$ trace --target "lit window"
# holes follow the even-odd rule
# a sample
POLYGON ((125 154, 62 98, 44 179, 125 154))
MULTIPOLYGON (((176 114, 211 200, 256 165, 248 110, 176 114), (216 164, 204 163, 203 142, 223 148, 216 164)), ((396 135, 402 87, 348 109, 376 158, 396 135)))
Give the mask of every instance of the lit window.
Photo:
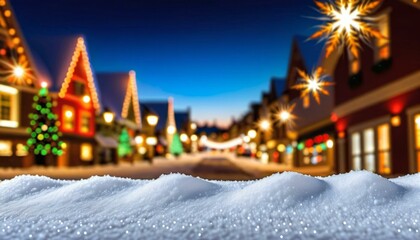
POLYGON ((83 143, 82 145, 81 143, 80 156, 81 160, 86 161, 91 161, 93 158, 93 154, 92 145, 88 143, 83 143))
POLYGON ((384 174, 390 174, 391 172, 391 166, 390 145, 390 129, 389 124, 383 124, 378 126, 377 130, 378 142, 378 155, 379 169, 379 173, 384 174))
POLYGON ((86 112, 84 112, 81 114, 80 125, 80 131, 84 133, 86 133, 90 132, 90 123, 91 117, 90 113, 86 112))
POLYGON ((63 106, 63 129, 68 130, 74 130, 75 120, 75 112, 73 107, 67 106, 63 106))
POLYGON ((309 95, 306 95, 303 99, 303 106, 305 109, 309 107, 310 105, 310 99, 309 95))
POLYGON ((353 133, 351 136, 351 144, 352 150, 351 148, 353 166, 353 170, 361 170, 361 140, 360 133, 353 133))
POLYGON ((27 156, 28 154, 28 152, 26 146, 24 144, 18 143, 16 146, 16 156, 27 156))
POLYGON ((2 85, 0 85, 0 126, 5 127, 18 127, 18 102, 17 104, 18 99, 17 96, 18 90, 14 88, 8 86, 2 85))
POLYGON ((363 131, 363 139, 364 145, 363 143, 364 163, 364 169, 374 172, 376 169, 375 164, 376 166, 375 159, 375 142, 374 129, 370 128, 363 131))
POLYGON ((416 145, 415 143, 416 148, 416 152, 417 164, 418 172, 420 172, 420 114, 416 114, 414 119, 415 123, 415 139, 416 145))
POLYGON ((0 141, 0 156, 11 156, 13 155, 12 148, 12 142, 10 141, 0 141))
POLYGON ((390 57, 390 42, 389 15, 387 14, 383 14, 385 15, 380 16, 378 20, 378 28, 383 38, 378 38, 376 41, 376 47, 375 52, 376 50, 376 56, 375 60, 378 61, 382 60, 387 59, 390 57))
POLYGON ((350 58, 350 63, 349 61, 350 67, 349 65, 350 69, 350 75, 352 75, 357 74, 360 70, 360 58, 354 57, 351 53, 350 58))

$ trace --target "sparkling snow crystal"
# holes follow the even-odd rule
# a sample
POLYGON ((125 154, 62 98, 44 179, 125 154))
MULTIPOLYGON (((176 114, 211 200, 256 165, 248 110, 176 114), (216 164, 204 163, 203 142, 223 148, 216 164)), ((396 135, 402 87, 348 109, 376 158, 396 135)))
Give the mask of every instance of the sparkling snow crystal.
POLYGON ((324 178, 315 178, 291 172, 276 174, 258 181, 234 182, 209 181, 179 174, 165 175, 156 180, 134 180, 110 177, 93 177, 87 180, 73 181, 54 180, 46 177, 30 176, 21 176, 0 183, 0 239, 178 239, 374 239, 420 239, 420 174, 388 180, 372 173, 361 171, 324 178))

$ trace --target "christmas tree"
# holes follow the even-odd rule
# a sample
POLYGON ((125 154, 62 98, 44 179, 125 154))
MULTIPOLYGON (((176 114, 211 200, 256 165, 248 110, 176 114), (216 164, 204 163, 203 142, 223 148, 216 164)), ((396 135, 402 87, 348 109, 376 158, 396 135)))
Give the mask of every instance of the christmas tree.
POLYGON ((48 94, 48 90, 44 85, 39 91, 37 96, 33 97, 34 102, 32 106, 33 108, 33 113, 29 114, 30 122, 30 126, 28 130, 30 137, 27 141, 27 148, 29 152, 35 155, 35 163, 39 165, 46 165, 46 156, 59 156, 63 154, 62 146, 63 142, 60 141, 61 134, 59 131, 57 124, 59 124, 57 120, 57 115, 52 112, 52 104, 50 96, 48 94))
POLYGON ((119 137, 118 150, 118 155, 121 157, 126 157, 132 154, 131 139, 126 128, 123 128, 119 137))
POLYGON ((174 156, 178 156, 182 154, 183 152, 183 146, 179 136, 178 133, 175 133, 173 136, 173 137, 170 148, 170 153, 174 155, 174 156))

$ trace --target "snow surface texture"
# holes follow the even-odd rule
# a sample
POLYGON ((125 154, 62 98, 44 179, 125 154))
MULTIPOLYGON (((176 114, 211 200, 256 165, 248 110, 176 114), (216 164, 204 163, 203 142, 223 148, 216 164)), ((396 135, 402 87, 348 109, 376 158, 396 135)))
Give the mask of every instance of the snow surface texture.
POLYGON ((236 182, 208 181, 180 174, 165 175, 155 180, 134 180, 109 177, 93 177, 87 180, 73 181, 54 180, 46 177, 32 176, 21 176, 0 183, 0 239, 201 239, 410 239, 420 239, 420 174, 388 180, 372 173, 361 171, 324 178, 315 178, 291 172, 276 174, 258 181, 236 182))

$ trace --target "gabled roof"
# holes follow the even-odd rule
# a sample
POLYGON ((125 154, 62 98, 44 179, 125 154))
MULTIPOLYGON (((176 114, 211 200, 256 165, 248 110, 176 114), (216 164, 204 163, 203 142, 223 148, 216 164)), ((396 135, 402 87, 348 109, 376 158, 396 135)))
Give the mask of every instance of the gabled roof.
POLYGON ((273 77, 271 79, 270 85, 271 91, 275 96, 276 99, 280 97, 283 93, 285 89, 286 81, 286 79, 285 78, 273 77))
POLYGON ((28 41, 32 51, 35 60, 35 64, 40 78, 48 83, 52 92, 58 92, 60 97, 64 97, 71 80, 72 75, 80 56, 82 57, 86 72, 88 87, 92 94, 93 106, 99 112, 101 107, 99 100, 100 95, 98 90, 96 81, 91 67, 84 38, 79 36, 56 36, 58 37, 39 38, 29 39, 28 41))
POLYGON ((141 127, 141 116, 139 103, 138 96, 136 79, 134 70, 129 72, 114 72, 100 73, 96 74, 98 83, 102 98, 101 99, 103 106, 108 108, 118 115, 116 116, 125 120, 128 116, 128 113, 130 104, 132 104, 134 111, 135 121, 139 128, 141 127))
POLYGON ((158 122, 156 126, 156 131, 161 131, 165 129, 167 123, 168 115, 168 102, 166 101, 152 101, 148 102, 141 102, 140 104, 141 114, 142 116, 146 116, 148 112, 150 112, 156 114, 159 118, 158 117, 158 122))
POLYGON ((179 130, 184 129, 188 124, 190 120, 190 115, 189 111, 175 111, 174 116, 175 114, 175 118, 176 128, 179 130))
POLYGON ((312 40, 308 40, 308 37, 302 36, 295 36, 294 39, 295 42, 303 59, 307 72, 311 72, 317 68, 322 58, 324 46, 323 41, 319 42, 312 40))
POLYGON ((38 75, 34 66, 33 57, 21 30, 9 0, 4 0, 0 5, 0 30, 4 36, 6 36, 5 42, 10 49, 10 53, 8 49, 2 49, 3 55, 12 57, 5 57, 8 59, 3 58, 0 64, 0 68, 2 69, 2 74, 0 74, 0 81, 6 81, 14 85, 24 85, 32 87, 41 85, 38 81, 38 75), (24 73, 22 77, 16 77, 12 74, 15 67, 20 67, 24 69, 24 73))

